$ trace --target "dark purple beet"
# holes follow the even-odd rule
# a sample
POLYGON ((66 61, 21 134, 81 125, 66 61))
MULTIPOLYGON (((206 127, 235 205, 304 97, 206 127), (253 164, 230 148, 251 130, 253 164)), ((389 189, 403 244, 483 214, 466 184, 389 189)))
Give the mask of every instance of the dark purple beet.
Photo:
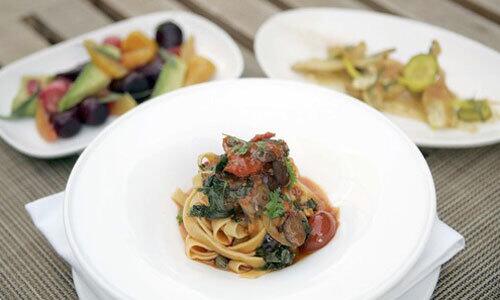
POLYGON ((181 45, 183 41, 183 35, 182 30, 174 23, 170 21, 163 23, 158 26, 156 32, 156 40, 161 47, 168 49, 173 47, 177 47, 181 45))
POLYGON ((151 93, 151 89, 147 80, 144 74, 134 71, 129 74, 121 79, 112 81, 110 86, 110 90, 114 92, 121 93, 129 93, 136 100, 140 103, 147 99, 151 93))
POLYGON ((58 113, 56 113, 51 115, 50 120, 58 136, 62 138, 68 138, 73 136, 77 134, 80 130, 82 125, 78 117, 77 110, 77 106, 67 111, 58 113))
POLYGON ((78 65, 75 67, 66 71, 56 74, 56 78, 63 78, 67 79, 71 81, 75 81, 75 80, 78 76, 82 70, 86 63, 85 63, 78 65))
POLYGON ((109 114, 109 110, 107 105, 102 103, 95 97, 91 97, 84 100, 78 105, 78 115, 80 120, 84 123, 90 125, 99 125, 103 124, 106 120, 109 114))
POLYGON ((135 70, 138 72, 144 75, 149 85, 149 89, 153 89, 157 79, 163 67, 164 62, 163 61, 159 56, 156 56, 154 60, 147 64, 135 70))

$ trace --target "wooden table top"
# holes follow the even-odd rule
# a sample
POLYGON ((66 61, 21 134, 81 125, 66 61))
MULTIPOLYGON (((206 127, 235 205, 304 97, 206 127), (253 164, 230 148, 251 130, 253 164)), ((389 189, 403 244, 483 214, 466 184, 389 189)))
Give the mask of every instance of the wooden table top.
MULTIPOLYGON (((310 6, 325 6, 377 11, 419 20, 451 30, 478 41, 496 50, 500 50, 500 0, 278 0, 23 0, 0 0, 0 66, 4 66, 28 54, 65 40, 129 17, 162 10, 188 10, 206 17, 223 28, 235 39, 243 53, 245 64, 244 77, 264 77, 253 55, 253 40, 258 27, 271 15, 290 8, 310 6)), ((476 149, 452 150, 421 149, 433 173, 438 197, 438 211, 440 218, 465 236, 467 245, 465 250, 443 266, 434 299, 499 299, 500 217, 500 144, 476 149)), ((0 299, 61 299, 76 298, 69 266, 58 257, 34 227, 24 209, 24 204, 44 196, 63 190, 67 179, 77 156, 51 160, 39 160, 22 155, 0 140, 0 299)))

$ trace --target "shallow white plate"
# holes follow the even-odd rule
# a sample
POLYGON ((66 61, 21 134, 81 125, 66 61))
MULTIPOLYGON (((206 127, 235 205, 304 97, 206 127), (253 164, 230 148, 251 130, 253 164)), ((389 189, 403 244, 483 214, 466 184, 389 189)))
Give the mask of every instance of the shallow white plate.
MULTIPOLYGON (((11 103, 20 83, 20 79, 23 75, 36 74, 50 74, 69 69, 81 63, 89 60, 82 43, 83 39, 94 39, 99 41, 110 35, 126 36, 130 32, 134 30, 141 30, 154 37, 155 27, 164 21, 171 20, 178 23, 186 36, 194 35, 198 52, 211 59, 215 64, 217 68, 214 80, 230 79, 237 78, 241 75, 244 66, 241 52, 231 37, 215 24, 200 16, 188 12, 178 11, 168 11, 155 13, 124 20, 40 51, 0 69, 0 114, 6 115, 10 114, 11 103)), ((114 118, 110 118, 105 125, 97 127, 84 126, 83 130, 73 138, 65 139, 60 139, 54 143, 47 143, 38 135, 33 118, 16 121, 6 121, 0 120, 0 136, 8 143, 22 153, 39 158, 52 158, 72 154, 83 150, 89 143, 114 118)))
POLYGON ((236 294, 242 299, 295 299, 328 295, 335 291, 336 299, 366 299, 380 296, 398 282, 414 264, 427 240, 435 217, 435 192, 430 172, 418 149, 402 132, 380 113, 343 94, 312 85, 267 79, 247 79, 204 84, 172 92, 141 106, 113 123, 94 140, 79 158, 68 181, 64 212, 67 236, 85 279, 111 297, 145 299, 173 298, 233 299, 236 294), (341 211, 341 225, 335 239, 326 247, 289 268, 252 280, 244 279, 187 259, 175 220, 176 208, 169 198, 176 187, 188 188, 196 168, 197 154, 207 151, 221 152, 222 133, 230 133, 245 138, 271 129, 288 142, 293 157, 302 173, 318 182, 341 211))
MULTIPOLYGON (((291 66, 297 61, 313 57, 326 57, 326 46, 333 44, 350 44, 365 40, 370 53, 393 47, 397 49, 393 57, 406 62, 412 55, 428 51, 432 39, 437 39, 442 47, 442 53, 439 58, 440 65, 445 70, 449 87, 460 97, 486 97, 495 101, 500 101, 500 54, 494 50, 458 34, 430 25, 411 20, 379 13, 331 8, 307 8, 287 11, 274 15, 263 24, 256 35, 254 48, 258 62, 265 73, 269 78, 290 79, 304 81, 304 77, 292 71, 291 66)), ((471 147, 496 143, 500 141, 500 122, 480 124, 478 131, 473 133, 455 129, 433 130, 425 123, 410 119, 387 114, 417 145, 431 147, 471 147)))

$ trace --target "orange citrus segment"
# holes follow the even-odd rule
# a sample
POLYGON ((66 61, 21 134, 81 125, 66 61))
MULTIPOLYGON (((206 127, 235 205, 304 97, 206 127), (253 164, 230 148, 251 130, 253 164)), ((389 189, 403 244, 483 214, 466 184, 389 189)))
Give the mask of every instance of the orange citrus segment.
POLYGON ((110 114, 112 115, 116 115, 118 116, 123 114, 137 106, 137 103, 134 98, 127 94, 120 99, 120 100, 110 103, 109 102, 110 114))
POLYGON ((127 74, 128 70, 117 61, 96 50, 96 46, 94 42, 88 40, 83 43, 93 63, 100 69, 111 77, 115 79, 121 78, 127 74))
POLYGON ((35 118, 36 127, 39 133, 42 137, 42 138, 48 142, 52 142, 54 141, 58 138, 56 133, 52 125, 49 120, 49 116, 47 112, 45 110, 41 102, 42 101, 37 101, 37 105, 36 109, 35 118))

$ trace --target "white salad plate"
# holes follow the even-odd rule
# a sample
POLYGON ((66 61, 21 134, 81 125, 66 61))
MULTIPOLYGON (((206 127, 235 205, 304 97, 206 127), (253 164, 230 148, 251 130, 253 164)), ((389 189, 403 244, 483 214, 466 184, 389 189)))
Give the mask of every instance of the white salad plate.
POLYGON ((240 79, 202 84, 168 93, 140 106, 111 124, 93 140, 77 161, 67 184, 64 205, 64 220, 67 237, 83 278, 100 298, 157 299, 168 297, 174 299, 233 299, 236 294, 242 299, 302 299, 306 297, 330 296, 334 290, 336 299, 373 299, 381 296, 399 282, 415 263, 427 241, 435 218, 435 190, 429 169, 419 150, 403 132, 380 113, 344 94, 308 84, 270 79, 240 79), (287 142, 301 173, 319 183, 325 190, 334 205, 340 208, 340 226, 336 236, 327 246, 288 268, 251 280, 192 261, 186 257, 176 220, 177 209, 170 197, 177 187, 188 189, 197 170, 196 159, 201 152, 211 151, 221 153, 222 132, 246 138, 265 131, 273 131, 287 142))
MULTIPOLYGON (((154 37, 156 26, 161 23, 170 20, 178 24, 183 31, 185 37, 192 35, 195 37, 197 51, 213 61, 217 69, 213 80, 233 79, 239 77, 242 73, 244 66, 241 52, 230 36, 218 26, 203 17, 188 12, 178 11, 165 11, 127 19, 61 43, 35 53, 4 67, 0 71, 0 115, 9 115, 12 101, 19 87, 22 75, 52 74, 70 69, 90 59, 81 43, 86 39, 92 39, 99 41, 110 35, 125 36, 133 30, 141 30, 154 37)), ((10 121, 0 120, 0 135, 6 142, 19 151, 30 156, 42 158, 51 158, 63 156, 79 152, 85 148, 103 128, 115 119, 110 117, 106 124, 97 127, 83 126, 82 130, 74 137, 65 139, 59 139, 53 143, 46 142, 39 136, 33 119, 26 119, 10 121)))
MULTIPOLYGON (((442 50, 439 62, 446 75, 446 81, 452 91, 462 98, 486 98, 496 101, 500 101, 500 53, 468 38, 438 27, 412 20, 380 13, 333 8, 302 8, 283 12, 272 16, 259 29, 255 39, 254 48, 258 62, 266 75, 271 78, 304 81, 308 79, 290 69, 297 61, 315 57, 321 58, 326 57, 326 47, 333 44, 353 44, 362 41, 366 41, 369 54, 383 49, 396 48, 393 57, 401 61, 407 61, 415 54, 427 52, 433 39, 439 40, 442 50)), ((461 129, 446 129, 434 130, 424 122, 389 114, 385 115, 398 125, 418 146, 451 148, 480 146, 500 142, 500 120, 478 124, 477 131, 472 132, 461 129)))

